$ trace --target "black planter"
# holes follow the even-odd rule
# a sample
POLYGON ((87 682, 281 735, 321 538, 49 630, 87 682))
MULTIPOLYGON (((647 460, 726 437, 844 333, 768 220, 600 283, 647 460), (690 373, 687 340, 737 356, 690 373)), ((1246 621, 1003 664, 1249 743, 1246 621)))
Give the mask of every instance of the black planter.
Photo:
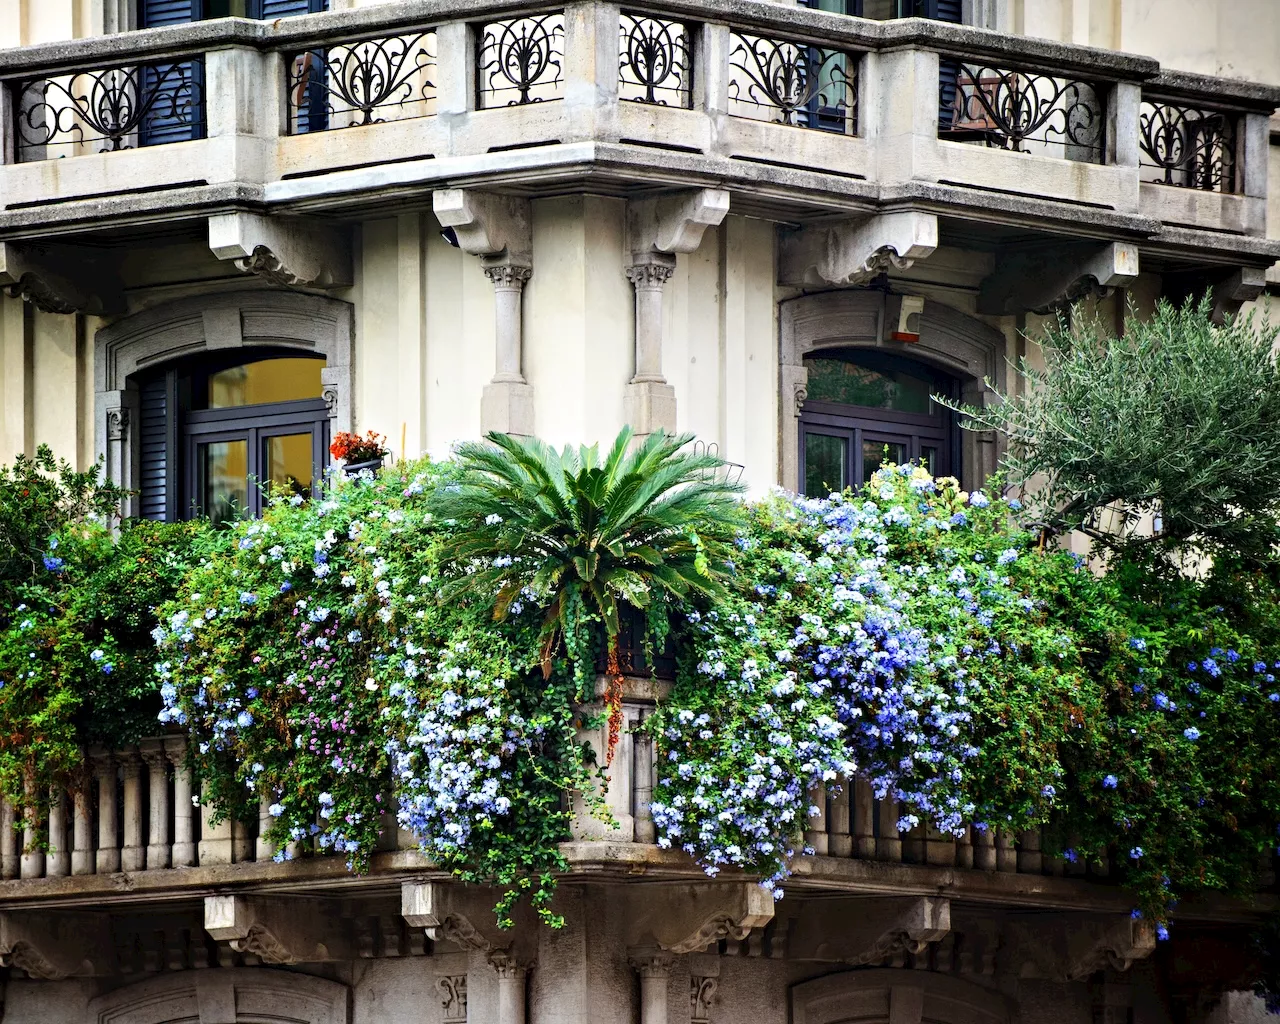
POLYGON ((343 468, 345 474, 349 477, 354 477, 364 470, 369 470, 375 474, 383 467, 384 461, 383 457, 375 460, 368 460, 352 463, 346 463, 343 468))

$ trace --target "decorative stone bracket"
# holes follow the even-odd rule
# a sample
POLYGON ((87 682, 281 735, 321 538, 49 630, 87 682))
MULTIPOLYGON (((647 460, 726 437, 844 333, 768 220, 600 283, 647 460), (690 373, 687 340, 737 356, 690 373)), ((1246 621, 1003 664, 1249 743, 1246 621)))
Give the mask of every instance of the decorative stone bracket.
POLYGON ((43 980, 59 980, 72 977, 105 977, 115 972, 114 950, 108 914, 49 911, 12 911, 0 913, 0 965, 22 969, 31 977, 43 980))
POLYGON ((782 284, 814 287, 859 285, 888 268, 906 269, 931 255, 938 246, 938 224, 936 215, 912 211, 873 215, 869 218, 808 226, 784 238, 781 249, 779 278, 782 284))
POLYGON ((1266 286, 1266 270, 1254 267, 1240 267, 1212 285, 1211 294, 1213 301, 1212 318, 1214 323, 1221 324, 1229 317, 1238 314, 1242 305, 1247 302, 1257 299, 1266 286))
POLYGON ((1154 928, 1149 921, 1124 915, 1103 915, 1083 913, 1064 913, 1037 917, 1034 926, 1013 921, 1008 927, 1008 947, 1015 959, 1010 965, 1015 974, 1022 977, 1040 977, 1058 981, 1077 981, 1087 979, 1099 970, 1108 968, 1125 972, 1136 962, 1151 955, 1157 946, 1154 928))
POLYGON ((1101 296, 1132 284, 1139 274, 1139 250, 1132 243, 1114 242, 1103 245, 1059 245, 1050 250, 1015 253, 1000 260, 994 273, 983 282, 978 300, 979 312, 992 315, 1008 315, 1026 312, 1046 313, 1065 306, 1091 294, 1101 296))
POLYGON ((110 315, 123 312, 125 307, 122 284, 104 253, 84 247, 20 242, 0 242, 0 287, 13 297, 20 297, 44 312, 61 314, 84 313, 95 315, 110 315))
POLYGON ((253 954, 268 964, 318 963, 349 960, 356 957, 355 945, 342 917, 320 901, 302 898, 276 899, 264 897, 231 895, 204 897, 204 929, 214 940, 228 943, 234 950, 253 954))
POLYGON ((700 951, 723 938, 743 940, 752 929, 765 927, 773 918, 775 911, 773 896, 755 882, 730 882, 678 883, 627 887, 628 911, 629 930, 639 948, 650 945, 665 953, 680 955, 700 951))
POLYGON ((284 287, 307 286, 326 288, 348 287, 352 282, 352 261, 349 241, 339 229, 327 224, 298 218, 270 217, 251 213, 237 212, 211 216, 209 220, 209 245, 215 256, 222 260, 233 260, 240 271, 257 275, 272 284, 284 287))
POLYGON ((694 252, 699 248, 707 228, 720 225, 729 211, 730 195, 726 190, 703 189, 629 202, 627 210, 627 234, 631 260, 625 273, 635 288, 635 373, 624 394, 625 417, 639 438, 659 430, 676 431, 676 406, 674 388, 666 382, 662 369, 665 318, 663 305, 665 285, 675 271, 677 254, 694 252))
POLYGON ((446 189, 433 193, 433 210, 441 226, 452 233, 460 249, 481 259, 484 271, 495 287, 495 375, 482 394, 481 425, 483 432, 494 431, 529 436, 534 432, 533 390, 522 373, 522 293, 533 269, 530 208, 527 200, 472 190, 446 189))
POLYGON ((888 897, 815 901, 805 906, 803 915, 793 922, 788 945, 789 955, 792 959, 843 963, 854 966, 878 963, 901 952, 922 953, 930 943, 942 940, 951 930, 950 900, 944 898, 928 897, 888 897))

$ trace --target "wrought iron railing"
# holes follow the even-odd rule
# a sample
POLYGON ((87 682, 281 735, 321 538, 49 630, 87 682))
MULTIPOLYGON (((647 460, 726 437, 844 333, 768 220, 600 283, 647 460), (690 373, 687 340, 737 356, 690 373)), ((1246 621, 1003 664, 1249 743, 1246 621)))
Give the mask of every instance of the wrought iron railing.
POLYGON ((687 24, 623 10, 620 21, 619 60, 619 95, 621 99, 653 104, 686 107, 693 106, 693 74, 691 36, 687 24))
POLYGON ((481 108, 518 105, 560 98, 562 94, 564 49, 564 14, 556 12, 485 23, 478 34, 477 85, 477 101, 481 108))
POLYGON ((369 39, 296 53, 287 56, 289 132, 295 134, 429 116, 435 112, 436 87, 435 82, 436 36, 433 30, 417 34, 369 39))
POLYGON ((731 34, 729 80, 729 112, 736 116, 851 135, 857 132, 856 99, 857 58, 852 54, 799 42, 760 36, 734 30, 731 34))
POLYGON ((75 70, 19 83, 13 91, 16 105, 14 149, 18 162, 94 152, 106 152, 199 138, 204 134, 205 114, 202 59, 173 62, 75 70))
POLYGON ((1236 192, 1237 115, 1228 112, 1157 100, 1143 102, 1140 115, 1141 180, 1157 183, 1224 193, 1236 192))
POLYGON ((940 63, 939 102, 939 137, 951 141, 972 142, 1020 153, 1039 153, 1098 164, 1105 160, 1105 108, 1101 90, 1091 83, 1052 75, 943 58, 940 63))

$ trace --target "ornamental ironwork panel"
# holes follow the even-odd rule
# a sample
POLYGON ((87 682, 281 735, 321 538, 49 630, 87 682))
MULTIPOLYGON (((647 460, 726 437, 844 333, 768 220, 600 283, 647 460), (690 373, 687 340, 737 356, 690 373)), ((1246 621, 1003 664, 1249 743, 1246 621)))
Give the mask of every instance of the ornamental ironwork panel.
POLYGON ((1143 101, 1140 115, 1141 181, 1227 193, 1236 192, 1237 115, 1226 112, 1160 101, 1143 101))
POLYGON ((204 137, 205 117, 202 58, 182 62, 79 70, 19 83, 14 90, 15 116, 14 140, 15 156, 19 162, 135 148, 204 137))
POLYGON ((692 106, 692 70, 690 34, 686 25, 679 22, 623 11, 620 20, 619 69, 619 99, 652 104, 685 107, 692 106))
POLYGON ((435 113, 436 34, 432 31, 419 34, 368 39, 290 55, 287 62, 289 117, 289 131, 296 134, 430 116, 435 113))
POLYGON ((849 134, 856 134, 856 57, 846 52, 826 49, 801 42, 782 40, 733 31, 731 37, 728 93, 730 115, 800 127, 849 134))
POLYGON ((1105 115, 1100 90, 1090 83, 1038 73, 944 59, 940 63, 939 110, 939 138, 951 141, 972 142, 1020 153, 1034 153, 1099 164, 1104 161, 1105 115))
POLYGON ((480 33, 477 65, 478 105, 483 108, 517 105, 561 98, 563 81, 564 37, 564 16, 562 12, 485 23, 480 33))

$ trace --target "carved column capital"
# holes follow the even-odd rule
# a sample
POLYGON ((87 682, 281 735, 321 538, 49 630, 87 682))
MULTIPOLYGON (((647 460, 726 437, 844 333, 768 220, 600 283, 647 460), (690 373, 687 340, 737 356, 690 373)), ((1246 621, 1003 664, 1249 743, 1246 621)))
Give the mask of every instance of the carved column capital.
POLYGON ((667 260, 647 259, 632 264, 626 268, 625 274, 637 290, 646 289, 661 291, 669 279, 673 276, 675 269, 675 257, 668 257, 667 260))
POLYGON ((694 975, 690 979, 690 1016, 691 1024, 709 1024, 713 1004, 718 1001, 718 978, 694 975))
POLYGON ((151 739, 140 742, 139 752, 141 759, 151 771, 165 771, 169 764, 169 759, 163 746, 163 741, 158 739, 151 739))
POLYGON ((448 1024, 466 1021, 468 1011, 467 974, 458 974, 439 977, 434 985, 440 996, 443 1013, 443 1020, 448 1024))
POLYGON ((651 979, 664 979, 669 977, 674 960, 671 954, 656 950, 633 950, 628 957, 629 964, 642 978, 651 979))
POLYGON ((127 439, 129 423, 129 412, 127 408, 114 408, 107 411, 107 438, 111 441, 123 441, 127 439))
POLYGON ((532 275, 532 267, 504 261, 484 264, 483 270, 486 276, 492 283, 496 290, 521 291, 532 275))
POLYGON ((142 758, 137 748, 131 748, 117 755, 117 761, 120 766, 123 777, 126 781, 140 778, 142 770, 142 758))

